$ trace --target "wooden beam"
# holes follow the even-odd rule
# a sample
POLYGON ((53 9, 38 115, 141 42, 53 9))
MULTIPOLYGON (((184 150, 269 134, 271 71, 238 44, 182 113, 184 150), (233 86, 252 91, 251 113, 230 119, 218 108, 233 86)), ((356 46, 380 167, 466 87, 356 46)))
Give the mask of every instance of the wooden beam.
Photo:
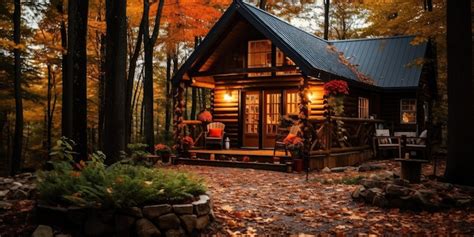
POLYGON ((221 70, 211 71, 195 72, 191 72, 189 73, 191 77, 212 76, 223 76, 227 75, 244 74, 250 73, 267 72, 289 71, 293 71, 295 70, 299 71, 299 67, 295 66, 280 66, 278 67, 254 68, 240 68, 221 70))

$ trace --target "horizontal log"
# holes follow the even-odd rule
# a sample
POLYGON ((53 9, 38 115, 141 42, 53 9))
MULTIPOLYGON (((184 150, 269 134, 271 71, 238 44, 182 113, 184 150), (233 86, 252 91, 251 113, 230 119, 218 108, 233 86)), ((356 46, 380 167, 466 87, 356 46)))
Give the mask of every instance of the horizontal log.
POLYGON ((215 100, 214 107, 238 107, 239 103, 237 102, 216 102, 215 100))
POLYGON ((221 112, 229 112, 233 111, 237 112, 238 110, 238 108, 236 107, 231 107, 227 108, 214 108, 214 111, 221 112))
POLYGON ((215 122, 230 123, 238 123, 238 119, 214 119, 215 122))
POLYGON ((223 114, 219 113, 215 113, 214 116, 215 117, 238 117, 238 114, 236 113, 221 113, 223 114))

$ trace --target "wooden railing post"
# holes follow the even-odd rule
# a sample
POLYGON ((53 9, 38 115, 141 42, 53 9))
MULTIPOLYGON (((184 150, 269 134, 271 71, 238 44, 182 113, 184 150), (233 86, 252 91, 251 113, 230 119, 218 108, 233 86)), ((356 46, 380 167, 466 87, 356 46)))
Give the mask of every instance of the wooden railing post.
POLYGON ((178 85, 174 85, 173 88, 173 100, 174 116, 173 120, 174 124, 174 137, 175 143, 177 150, 178 153, 181 152, 181 143, 183 132, 183 120, 184 106, 185 104, 183 96, 185 85, 184 83, 179 83, 178 85))
POLYGON ((299 89, 300 109, 298 118, 299 118, 300 129, 302 133, 304 141, 303 152, 303 159, 305 163, 306 169, 307 174, 309 170, 310 151, 312 139, 312 135, 314 132, 312 127, 309 121, 309 100, 307 96, 308 91, 309 87, 308 82, 309 78, 304 75, 300 82, 299 89))

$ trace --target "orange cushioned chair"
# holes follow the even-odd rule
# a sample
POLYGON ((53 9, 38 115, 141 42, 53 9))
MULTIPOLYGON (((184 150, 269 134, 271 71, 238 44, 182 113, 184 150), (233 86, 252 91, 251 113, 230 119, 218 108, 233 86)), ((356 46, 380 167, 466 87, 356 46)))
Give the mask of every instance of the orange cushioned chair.
POLYGON ((214 122, 207 125, 207 130, 205 133, 205 146, 207 149, 207 145, 215 144, 219 145, 221 149, 223 148, 224 144, 224 134, 225 124, 218 122, 214 122))

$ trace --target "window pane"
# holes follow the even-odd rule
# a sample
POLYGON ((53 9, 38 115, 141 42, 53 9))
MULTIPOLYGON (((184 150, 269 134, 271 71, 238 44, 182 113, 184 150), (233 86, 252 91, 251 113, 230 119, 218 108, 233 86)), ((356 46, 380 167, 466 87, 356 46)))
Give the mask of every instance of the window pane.
MULTIPOLYGON (((249 41, 248 45, 248 68, 260 68, 271 67, 271 42, 268 40, 261 40, 257 41, 249 41)), ((269 76, 272 74, 268 72, 263 72, 261 73, 249 73, 249 76, 269 76)))
POLYGON ((367 98, 359 97, 359 105, 358 103, 359 111, 359 118, 369 118, 369 100, 367 98))
POLYGON ((298 114, 299 110, 299 103, 298 92, 287 92, 286 97, 286 110, 287 114, 298 114))
POLYGON ((402 99, 401 102, 400 111, 400 115, 401 123, 404 124, 416 123, 416 110, 417 108, 416 103, 416 99, 402 99))

